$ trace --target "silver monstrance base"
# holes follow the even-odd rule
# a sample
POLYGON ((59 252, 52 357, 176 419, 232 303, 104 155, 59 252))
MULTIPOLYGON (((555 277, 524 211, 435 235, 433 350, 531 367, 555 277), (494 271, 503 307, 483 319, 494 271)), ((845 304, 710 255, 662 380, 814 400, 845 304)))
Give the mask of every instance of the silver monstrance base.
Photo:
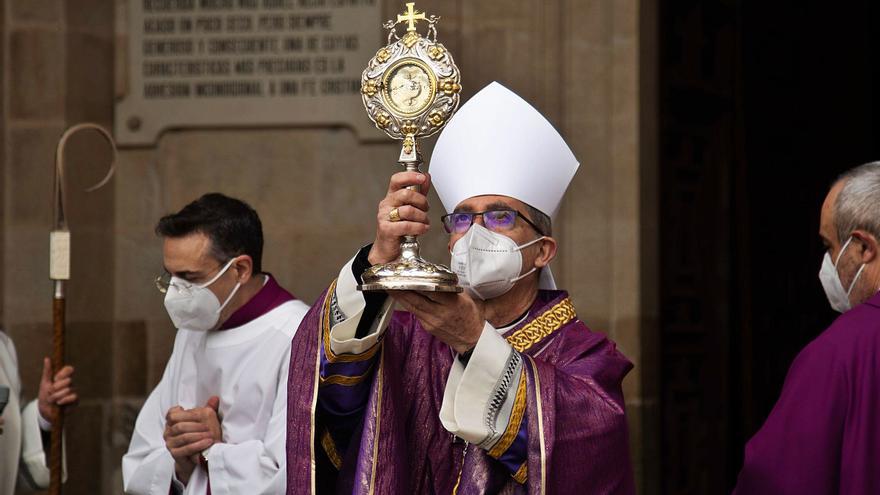
MULTIPOLYGON (((458 284, 458 277, 446 266, 426 261, 419 256, 419 244, 416 236, 405 236, 401 246, 401 256, 393 262, 373 266, 363 272, 362 276, 363 284, 358 286, 358 290, 368 291, 407 290, 437 292, 461 292, 462 288, 458 284)), ((422 159, 415 139, 408 137, 404 141, 400 159, 400 163, 409 171, 418 172, 422 159)), ((416 189, 420 186, 409 186, 408 189, 416 189)))
POLYGON ((448 292, 461 292, 462 288, 458 286, 458 277, 445 266, 429 262, 419 257, 418 252, 419 247, 415 237, 409 237, 401 244, 402 252, 400 258, 392 262, 381 265, 376 265, 366 270, 362 275, 363 284, 357 287, 362 291, 391 290, 402 290, 448 292))

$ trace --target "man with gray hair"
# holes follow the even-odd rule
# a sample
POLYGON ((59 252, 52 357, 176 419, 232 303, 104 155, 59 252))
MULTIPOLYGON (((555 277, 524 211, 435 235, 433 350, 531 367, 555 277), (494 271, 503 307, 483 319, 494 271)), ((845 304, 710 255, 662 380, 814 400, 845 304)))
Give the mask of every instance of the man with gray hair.
POLYGON ((762 427, 746 446, 745 461, 734 494, 880 494, 880 369, 877 362, 880 355, 880 227, 880 162, 872 162, 845 172, 832 186, 821 209, 819 233, 827 249, 819 275, 820 280, 832 307, 843 314, 825 331, 802 351, 794 361, 786 378, 780 398, 762 427))

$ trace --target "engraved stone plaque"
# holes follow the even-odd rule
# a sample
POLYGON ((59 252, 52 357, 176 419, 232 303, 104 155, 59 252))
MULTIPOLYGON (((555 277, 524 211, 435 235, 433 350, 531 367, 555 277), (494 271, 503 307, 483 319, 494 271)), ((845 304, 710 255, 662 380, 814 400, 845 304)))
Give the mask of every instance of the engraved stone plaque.
POLYGON ((194 127, 287 126, 350 126, 363 138, 375 138, 381 136, 363 116, 361 97, 361 76, 363 60, 371 58, 381 40, 379 0, 129 0, 127 18, 126 78, 123 97, 116 104, 115 135, 119 144, 150 145, 166 129, 194 127))

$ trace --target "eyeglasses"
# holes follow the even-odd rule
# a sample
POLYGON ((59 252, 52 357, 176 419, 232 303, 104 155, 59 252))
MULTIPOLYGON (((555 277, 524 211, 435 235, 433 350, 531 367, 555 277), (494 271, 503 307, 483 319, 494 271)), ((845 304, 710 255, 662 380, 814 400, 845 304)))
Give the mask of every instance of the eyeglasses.
POLYGON ((168 289, 173 285, 180 290, 190 291, 193 285, 191 284, 182 284, 179 287, 177 283, 171 283, 172 275, 166 271, 165 271, 155 279, 155 284, 160 293, 167 293, 168 289))
MULTIPOLYGON (((174 286, 179 291, 188 294, 195 288, 201 287, 208 284, 200 284, 181 281, 182 282, 172 282, 172 275, 166 271, 162 271, 164 272, 155 279, 155 284, 160 293, 167 293, 169 287, 174 286)), ((224 262, 219 265, 212 272, 219 270, 228 264, 228 262, 224 262)), ((212 280, 207 283, 209 284, 214 280, 212 280)))
POLYGON ((507 231, 514 228, 517 217, 521 218, 537 232, 544 235, 542 231, 531 221, 522 214, 516 210, 508 209, 500 209, 496 210, 489 210, 481 212, 455 212, 441 217, 444 227, 447 233, 464 233, 470 228, 474 221, 475 217, 482 216, 484 225, 487 229, 494 231, 507 231))

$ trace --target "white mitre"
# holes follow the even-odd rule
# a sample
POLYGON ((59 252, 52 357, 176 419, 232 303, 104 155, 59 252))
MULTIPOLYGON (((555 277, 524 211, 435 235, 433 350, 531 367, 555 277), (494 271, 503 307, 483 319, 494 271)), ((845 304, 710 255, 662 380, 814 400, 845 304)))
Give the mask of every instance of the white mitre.
MULTIPOLYGON (((434 148, 429 167, 432 183, 447 213, 452 212, 457 205, 468 198, 483 195, 503 195, 517 199, 554 218, 565 192, 579 165, 573 153, 555 128, 531 105, 498 82, 493 82, 476 94, 454 115, 440 135, 434 148)), ((541 273, 540 288, 556 288, 550 270, 547 266, 541 273)))

